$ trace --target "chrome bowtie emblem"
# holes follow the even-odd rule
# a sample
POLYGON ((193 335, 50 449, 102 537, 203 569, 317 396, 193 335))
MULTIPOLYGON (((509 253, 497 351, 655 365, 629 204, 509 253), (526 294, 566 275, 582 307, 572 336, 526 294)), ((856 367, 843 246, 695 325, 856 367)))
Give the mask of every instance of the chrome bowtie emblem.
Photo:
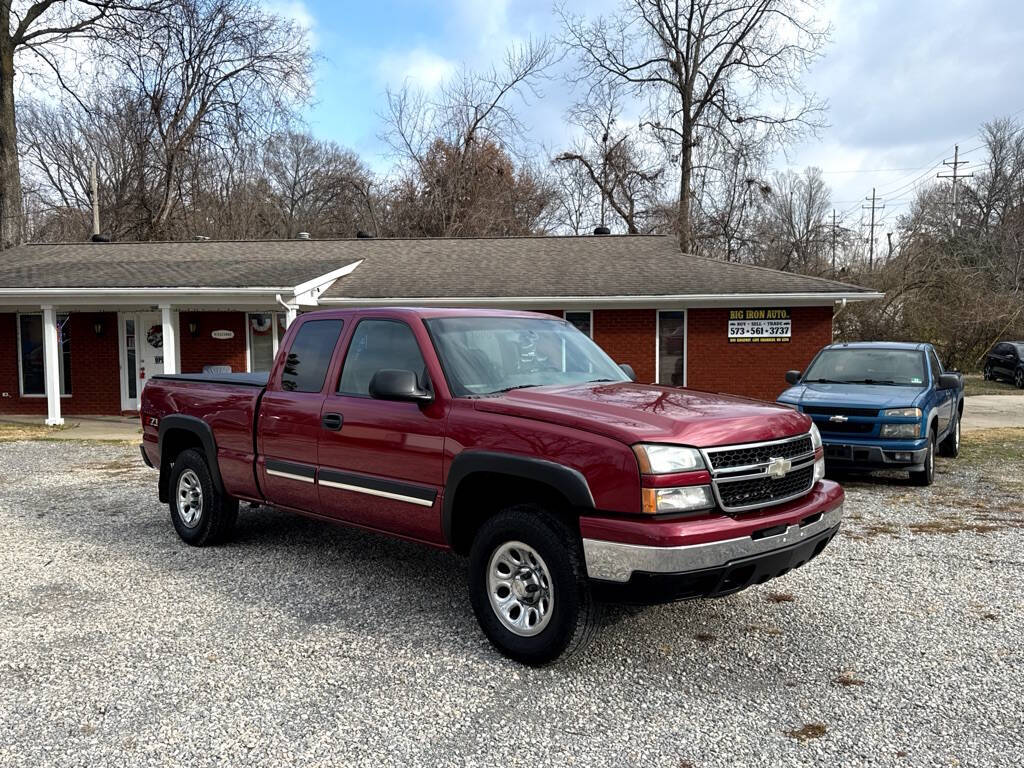
POLYGON ((789 459, 776 457, 771 457, 766 470, 766 475, 773 478, 783 478, 790 470, 793 464, 789 459))
POLYGON ((829 418, 830 423, 831 422, 843 423, 848 421, 848 417, 841 415, 834 415, 829 418))

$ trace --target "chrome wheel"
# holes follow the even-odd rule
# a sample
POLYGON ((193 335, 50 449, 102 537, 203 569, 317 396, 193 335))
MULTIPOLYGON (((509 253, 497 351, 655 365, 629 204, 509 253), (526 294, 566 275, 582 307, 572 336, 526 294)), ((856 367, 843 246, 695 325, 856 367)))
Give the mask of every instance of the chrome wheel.
POLYGON ((191 469, 185 469, 178 478, 176 501, 178 514, 183 525, 190 529, 198 525, 202 516, 203 506, 203 495, 201 483, 196 473, 191 469))
POLYGON ((1024 389, 1024 370, 1018 370, 1015 375, 1015 383, 1016 387, 1020 389, 1024 389))
POLYGON ((518 636, 533 636, 543 631, 550 621, 554 604, 554 594, 548 569, 542 558, 534 549, 519 541, 511 541, 499 546, 490 557, 488 568, 488 595, 492 609, 504 627, 518 636))
POLYGON ((957 454, 959 452, 961 439, 961 428, 960 419, 956 418, 955 424, 954 439, 954 450, 957 454))

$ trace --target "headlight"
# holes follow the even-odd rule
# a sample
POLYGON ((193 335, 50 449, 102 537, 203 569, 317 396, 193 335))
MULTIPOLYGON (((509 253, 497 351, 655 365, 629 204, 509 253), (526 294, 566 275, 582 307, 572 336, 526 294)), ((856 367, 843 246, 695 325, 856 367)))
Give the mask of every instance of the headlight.
POLYGON ((666 474, 704 469, 704 463, 700 453, 696 449, 679 446, 656 444, 640 444, 633 447, 642 474, 666 474))
POLYGON ((643 512, 650 514, 695 511, 714 507, 714 501, 710 486, 706 485, 696 486, 673 487, 667 488, 643 488, 643 512))
POLYGON ((816 425, 812 423, 810 433, 813 449, 816 451, 822 447, 822 441, 820 432, 816 425))
POLYGON ((882 425, 880 435, 883 438, 890 438, 911 439, 919 437, 920 429, 920 425, 916 423, 902 423, 900 424, 886 424, 882 425))
POLYGON ((821 480, 825 477, 825 462, 824 457, 816 460, 814 464, 812 485, 816 485, 821 480))
POLYGON ((892 418, 911 418, 920 419, 922 415, 922 411, 918 408, 897 408, 893 409, 888 409, 883 411, 882 416, 892 418))

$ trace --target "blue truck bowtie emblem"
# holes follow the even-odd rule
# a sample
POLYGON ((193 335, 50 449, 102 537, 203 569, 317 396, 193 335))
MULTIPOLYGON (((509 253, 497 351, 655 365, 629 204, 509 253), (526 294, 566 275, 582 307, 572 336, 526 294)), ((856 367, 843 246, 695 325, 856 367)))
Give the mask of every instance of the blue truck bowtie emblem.
POLYGON ((848 421, 848 417, 841 415, 834 415, 829 418, 830 423, 831 422, 844 423, 848 421))

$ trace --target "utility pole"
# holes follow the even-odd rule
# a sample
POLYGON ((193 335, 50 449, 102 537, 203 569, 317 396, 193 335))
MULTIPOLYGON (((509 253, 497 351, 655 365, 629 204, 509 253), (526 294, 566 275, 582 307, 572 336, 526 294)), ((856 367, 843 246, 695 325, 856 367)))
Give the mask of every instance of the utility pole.
POLYGON ((959 161, 959 146, 955 145, 954 157, 952 161, 947 160, 942 163, 952 168, 951 173, 938 173, 936 178, 948 178, 952 179, 952 192, 953 226, 954 230, 959 227, 958 209, 957 206, 958 201, 957 184, 958 179, 973 177, 973 173, 967 174, 961 174, 958 170, 960 165, 965 165, 968 161, 959 161))
POLYGON ((97 171, 95 158, 91 163, 90 174, 92 214, 93 219, 92 232, 93 235, 99 235, 100 231, 97 171))
POLYGON ((885 204, 877 205, 876 189, 873 187, 871 196, 864 199, 870 201, 871 205, 867 206, 862 205, 862 209, 870 211, 869 253, 869 271, 873 271, 874 237, 874 233, 876 225, 876 211, 885 209, 885 204))
POLYGON ((836 217, 836 210, 833 208, 832 219, 832 231, 831 254, 831 268, 832 278, 835 279, 837 275, 836 270, 836 242, 837 238, 836 217))

